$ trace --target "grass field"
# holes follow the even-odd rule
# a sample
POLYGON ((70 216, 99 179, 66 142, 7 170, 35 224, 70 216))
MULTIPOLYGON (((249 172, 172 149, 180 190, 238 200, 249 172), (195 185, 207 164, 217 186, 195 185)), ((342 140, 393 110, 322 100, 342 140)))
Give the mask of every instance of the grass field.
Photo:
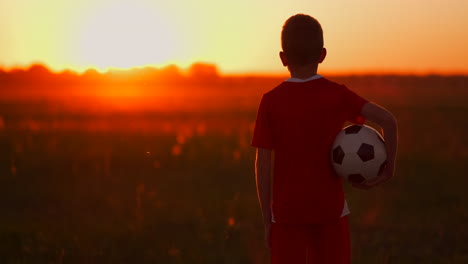
MULTIPOLYGON (((87 100, 86 96, 69 99, 35 96, 12 96, 12 92, 0 99, 0 263, 243 263, 267 264, 268 258, 263 242, 263 230, 254 181, 254 149, 249 146, 258 102, 261 94, 281 80, 275 79, 240 78, 215 84, 202 96, 171 96, 147 101, 144 109, 138 109, 138 99, 122 96, 113 104, 104 103, 106 98, 87 100), (171 104, 171 111, 160 111, 161 107, 171 104)), ((400 142, 396 178, 372 191, 355 190, 346 185, 348 203, 352 212, 350 219, 354 263, 468 263, 468 196, 465 189, 468 184, 468 77, 415 76, 353 76, 330 78, 347 85, 359 93, 391 110, 399 120, 400 142)))

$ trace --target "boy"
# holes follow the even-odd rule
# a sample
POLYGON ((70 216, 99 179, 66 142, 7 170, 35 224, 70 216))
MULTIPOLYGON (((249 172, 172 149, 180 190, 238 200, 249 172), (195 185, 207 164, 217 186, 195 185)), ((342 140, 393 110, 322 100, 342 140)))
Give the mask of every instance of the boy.
POLYGON ((322 264, 339 264, 351 262, 348 217, 349 212, 345 198, 341 179, 334 173, 329 160, 329 152, 335 137, 346 121, 361 123, 366 119, 375 123, 383 128, 388 153, 388 165, 382 174, 375 181, 352 185, 357 188, 368 189, 383 183, 393 177, 397 144, 397 129, 396 120, 390 112, 362 98, 344 86, 335 83, 317 74, 318 64, 325 60, 326 50, 323 46, 323 35, 321 26, 318 21, 308 15, 298 14, 288 19, 284 24, 281 35, 282 50, 279 55, 282 62, 289 70, 291 77, 263 96, 260 104, 253 136, 252 145, 257 148, 256 159, 256 178, 258 195, 262 210, 267 244, 271 251, 271 261, 275 264, 317 263, 322 264), (272 155, 274 151, 274 164, 272 173, 272 155))

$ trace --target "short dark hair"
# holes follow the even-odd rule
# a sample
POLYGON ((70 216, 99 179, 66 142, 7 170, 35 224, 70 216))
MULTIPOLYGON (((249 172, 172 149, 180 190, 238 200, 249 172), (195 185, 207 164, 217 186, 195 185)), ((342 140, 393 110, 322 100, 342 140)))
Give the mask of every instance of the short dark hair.
POLYGON ((314 18, 308 15, 302 14, 296 14, 288 19, 283 26, 281 36, 282 48, 290 65, 305 65, 316 62, 320 59, 321 52, 323 48, 323 32, 320 23, 314 18))

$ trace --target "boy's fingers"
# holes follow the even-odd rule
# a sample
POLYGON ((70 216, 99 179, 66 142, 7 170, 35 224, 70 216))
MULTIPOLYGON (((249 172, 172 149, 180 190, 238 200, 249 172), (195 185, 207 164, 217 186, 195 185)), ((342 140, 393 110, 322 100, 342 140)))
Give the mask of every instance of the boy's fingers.
POLYGON ((357 188, 367 190, 372 188, 388 180, 387 177, 378 177, 378 178, 373 180, 367 181, 366 181, 363 183, 359 184, 355 183, 351 185, 357 188))
POLYGON ((389 177, 383 176, 381 177, 379 177, 373 180, 367 181, 361 184, 353 184, 354 187, 367 190, 374 187, 379 185, 389 180, 389 177))
POLYGON ((367 190, 371 188, 373 186, 369 186, 365 184, 358 184, 355 183, 351 185, 356 188, 361 189, 367 190))
POLYGON ((385 174, 375 179, 368 182, 369 185, 375 186, 385 182, 389 180, 391 178, 387 176, 388 175, 385 175, 385 174))
POLYGON ((391 179, 392 178, 391 173, 385 172, 378 177, 374 179, 365 181, 362 183, 352 183, 352 186, 356 188, 361 189, 367 190, 379 185, 391 179))

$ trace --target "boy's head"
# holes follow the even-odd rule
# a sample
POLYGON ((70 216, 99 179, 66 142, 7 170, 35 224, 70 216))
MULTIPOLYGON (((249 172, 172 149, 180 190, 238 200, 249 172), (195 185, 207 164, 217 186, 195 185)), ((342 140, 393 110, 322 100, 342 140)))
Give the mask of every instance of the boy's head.
POLYGON ((283 52, 279 53, 284 66, 303 66, 321 63, 325 57, 326 53, 325 49, 323 47, 323 32, 320 23, 311 16, 302 14, 297 14, 288 19, 283 26, 281 37, 281 41, 283 52))

